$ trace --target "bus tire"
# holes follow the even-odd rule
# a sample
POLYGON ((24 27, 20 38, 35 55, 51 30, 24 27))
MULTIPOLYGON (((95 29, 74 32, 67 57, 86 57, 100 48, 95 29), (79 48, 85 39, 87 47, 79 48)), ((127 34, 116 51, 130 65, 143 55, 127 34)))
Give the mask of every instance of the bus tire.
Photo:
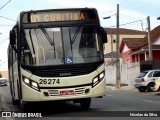
POLYGON ((20 102, 20 86, 18 80, 17 81, 17 88, 18 94, 19 104, 20 102))
MULTIPOLYGON (((16 98, 16 101, 13 97, 13 93, 12 96, 12 104, 15 105, 19 105, 20 104, 19 95, 19 90, 18 93, 18 101, 16 98)), ((18 82, 17 85, 18 87, 18 82)))
POLYGON ((30 109, 29 110, 30 106, 28 102, 23 103, 25 102, 22 102, 21 105, 24 112, 28 113, 30 109))
POLYGON ((12 104, 15 105, 19 105, 20 101, 19 103, 19 100, 15 100, 12 95, 12 104))
POLYGON ((80 100, 80 104, 82 109, 89 109, 91 102, 91 98, 85 98, 80 100))

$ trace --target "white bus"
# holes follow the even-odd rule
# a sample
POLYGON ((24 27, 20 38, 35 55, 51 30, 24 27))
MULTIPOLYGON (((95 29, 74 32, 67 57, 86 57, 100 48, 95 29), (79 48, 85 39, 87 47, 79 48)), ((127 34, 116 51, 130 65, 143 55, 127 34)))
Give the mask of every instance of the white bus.
POLYGON ((100 25, 99 16, 98 18, 97 10, 93 8, 76 8, 72 9, 58 9, 29 11, 25 12, 21 12, 15 26, 14 26, 10 32, 10 43, 8 49, 8 62, 10 87, 12 98, 13 104, 17 104, 21 103, 26 109, 28 103, 35 102, 47 101, 68 100, 72 100, 80 103, 82 108, 89 108, 91 103, 91 98, 95 97, 100 98, 106 95, 105 69, 104 60, 103 48, 103 44, 107 42, 107 37, 105 30, 100 25))

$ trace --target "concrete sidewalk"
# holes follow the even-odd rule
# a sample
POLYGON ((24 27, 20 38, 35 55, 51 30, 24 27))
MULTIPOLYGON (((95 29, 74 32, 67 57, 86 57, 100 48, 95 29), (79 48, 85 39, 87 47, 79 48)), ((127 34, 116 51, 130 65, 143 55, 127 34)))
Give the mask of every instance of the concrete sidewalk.
POLYGON ((106 89, 108 90, 115 91, 125 91, 138 90, 133 86, 121 86, 120 90, 119 88, 118 90, 115 85, 106 85, 106 89))

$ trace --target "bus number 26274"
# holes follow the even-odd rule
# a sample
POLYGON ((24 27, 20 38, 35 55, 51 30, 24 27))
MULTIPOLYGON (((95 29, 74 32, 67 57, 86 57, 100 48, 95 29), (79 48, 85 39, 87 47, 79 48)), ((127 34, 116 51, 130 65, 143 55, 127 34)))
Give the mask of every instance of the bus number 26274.
POLYGON ((39 82, 40 80, 39 84, 60 84, 60 80, 58 79, 40 79, 39 82))

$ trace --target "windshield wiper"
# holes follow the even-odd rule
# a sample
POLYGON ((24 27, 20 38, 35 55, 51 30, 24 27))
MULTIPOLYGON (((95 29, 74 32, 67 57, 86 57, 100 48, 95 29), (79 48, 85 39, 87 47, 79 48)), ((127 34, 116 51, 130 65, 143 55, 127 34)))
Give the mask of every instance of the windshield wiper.
POLYGON ((53 36, 53 40, 52 40, 42 25, 39 26, 39 27, 44 34, 47 39, 48 40, 50 44, 54 46, 54 38, 53 36))
MULTIPOLYGON (((75 41, 80 30, 81 26, 78 26, 72 39, 71 38, 71 43, 72 45, 75 41)), ((69 33, 70 35, 70 30, 69 33)))
POLYGON ((49 42, 53 47, 54 51, 54 57, 56 58, 55 46, 54 39, 54 30, 53 33, 53 40, 52 40, 42 25, 39 26, 39 27, 49 42))

